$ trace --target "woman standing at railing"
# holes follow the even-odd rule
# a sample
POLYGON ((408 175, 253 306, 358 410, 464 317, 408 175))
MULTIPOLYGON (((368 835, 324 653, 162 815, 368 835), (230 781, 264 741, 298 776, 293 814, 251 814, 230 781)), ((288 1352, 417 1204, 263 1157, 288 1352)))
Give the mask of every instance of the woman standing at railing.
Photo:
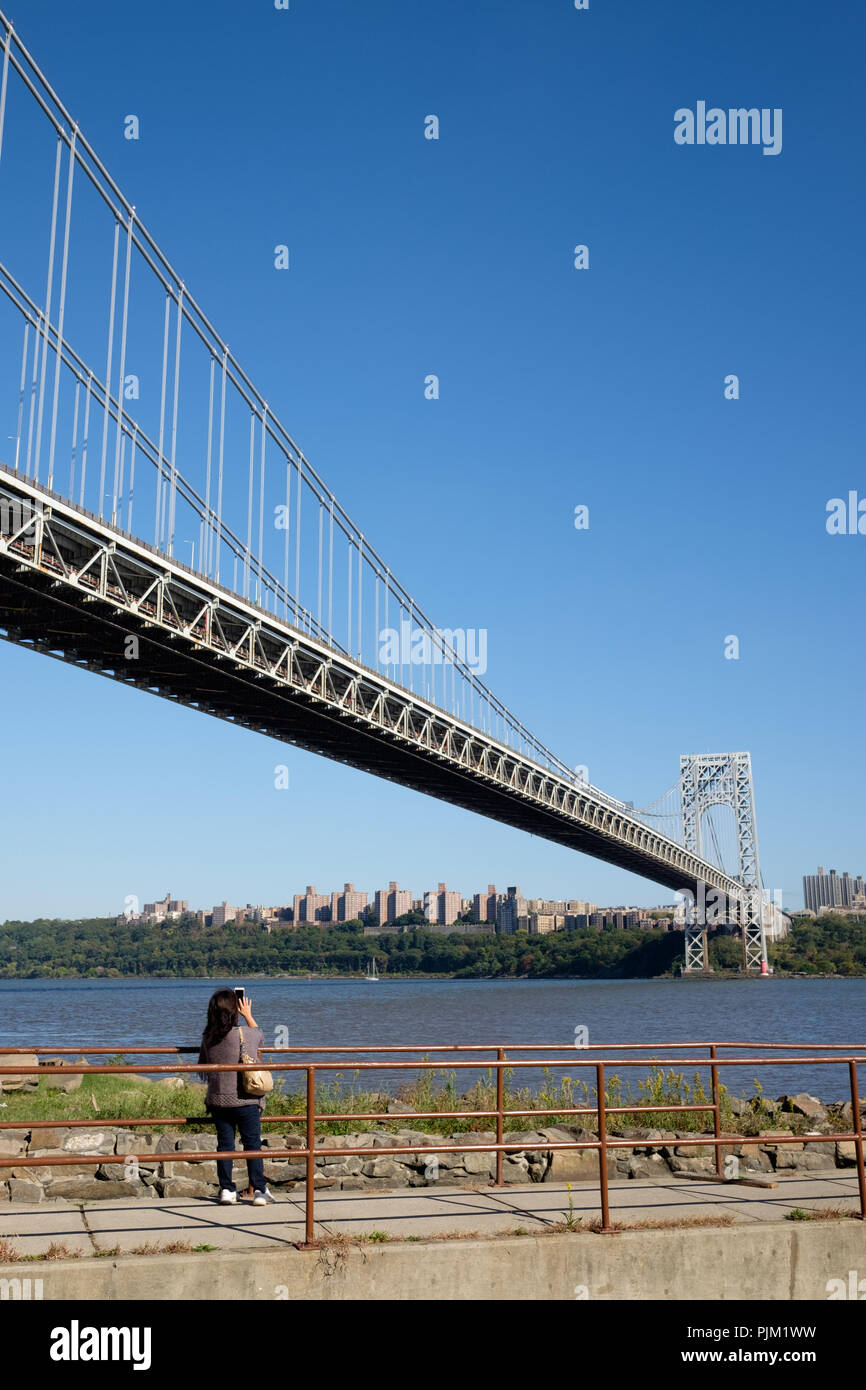
MULTIPOLYGON (((240 1062, 242 1051, 254 1059, 264 1044, 264 1035, 253 1018, 251 999, 239 996, 232 990, 224 989, 215 992, 209 1001, 207 1019, 198 1060, 202 1063, 233 1064, 240 1062), (238 1027, 239 1014, 246 1026, 238 1027)), ((261 1116, 265 1102, 262 1097, 251 1097, 244 1094, 243 1073, 226 1071, 201 1074, 208 1087, 205 1105, 215 1121, 218 1151, 227 1152, 235 1149, 235 1130, 239 1131, 242 1150, 261 1150, 261 1116)), ((262 1158, 251 1158, 246 1161, 254 1205, 266 1205, 268 1197, 262 1158)), ((232 1159, 218 1159, 217 1165, 221 1204, 234 1204, 237 1200, 237 1192, 233 1177, 232 1159)))

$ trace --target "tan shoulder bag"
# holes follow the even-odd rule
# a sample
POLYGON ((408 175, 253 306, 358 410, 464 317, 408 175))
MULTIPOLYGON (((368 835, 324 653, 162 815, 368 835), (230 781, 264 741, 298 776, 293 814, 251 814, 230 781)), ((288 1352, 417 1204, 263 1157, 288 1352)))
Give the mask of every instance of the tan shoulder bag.
MULTIPOLYGON (((258 1098, 271 1092, 274 1084, 271 1071, 260 1069, 238 1073, 238 1092, 248 1097, 258 1098)), ((244 1048, 243 1030, 239 1026, 240 1044, 240 1063, 251 1064, 256 1061, 247 1054, 244 1048)))

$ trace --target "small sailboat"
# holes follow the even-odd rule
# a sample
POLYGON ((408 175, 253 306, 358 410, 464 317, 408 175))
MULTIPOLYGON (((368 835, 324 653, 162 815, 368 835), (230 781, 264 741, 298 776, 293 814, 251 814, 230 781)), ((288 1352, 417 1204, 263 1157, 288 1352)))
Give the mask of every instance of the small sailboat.
POLYGON ((377 970, 376 958, 370 960, 365 978, 368 981, 379 981, 379 976, 377 970))

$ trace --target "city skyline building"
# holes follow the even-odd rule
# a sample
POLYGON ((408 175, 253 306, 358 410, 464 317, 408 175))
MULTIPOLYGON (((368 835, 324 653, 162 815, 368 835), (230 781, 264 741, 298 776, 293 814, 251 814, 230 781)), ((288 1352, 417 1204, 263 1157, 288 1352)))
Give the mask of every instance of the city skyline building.
MULTIPOLYGON (((474 927, 506 934, 522 931, 532 935, 546 935, 555 931, 593 928, 620 929, 645 926, 668 928, 677 924, 677 907, 660 910, 673 914, 659 919, 659 909, 619 905, 600 909, 585 899, 527 898, 516 884, 508 887, 505 893, 497 893, 495 884, 488 884, 486 891, 465 897, 442 881, 418 898, 391 879, 388 888, 376 891, 371 905, 369 893, 357 889, 353 883, 345 882, 342 889, 322 894, 310 883, 302 894, 294 894, 291 906, 233 905, 224 900, 207 912, 201 909, 190 914, 198 923, 221 927, 242 921, 259 921, 268 931, 280 926, 289 929, 306 924, 342 923, 359 920, 368 935, 383 930, 401 929, 399 919, 414 911, 424 916, 429 930, 471 932, 474 927)), ((165 921, 189 913, 188 900, 173 900, 170 894, 158 902, 146 904, 142 915, 122 914, 118 921, 165 921)), ((836 901, 866 906, 861 880, 833 874, 824 876, 834 886, 823 891, 836 901)))
POLYGON ((331 901, 330 895, 317 893, 314 885, 307 885, 304 894, 296 894, 293 898, 293 923, 313 923, 330 919, 331 901))
POLYGON ((475 893, 472 900, 472 915, 475 922, 479 923, 496 921, 497 893, 495 884, 488 884, 486 893, 475 893))
POLYGON ((361 918, 366 914, 369 904, 369 894, 355 890, 354 884, 346 882, 342 892, 333 891, 331 895, 330 908, 330 921, 335 922, 345 922, 361 918))
POLYGON ((456 922, 462 910, 462 899, 459 891, 449 890, 444 882, 439 882, 437 890, 425 892, 423 912, 428 922, 435 925, 450 926, 456 922))
POLYGON ((853 877, 846 871, 839 875, 835 869, 826 870, 823 866, 819 866, 815 875, 803 875, 804 908, 815 915, 823 908, 843 908, 856 906, 856 900, 863 897, 866 892, 863 875, 853 877))
POLYGON ((381 925, 393 923, 396 919, 412 910, 412 893, 408 890, 399 889, 397 881, 390 881, 387 889, 377 891, 375 895, 375 911, 381 925))
POLYGON ((211 917, 213 927, 224 926, 231 922, 239 921, 239 916, 243 915, 244 909, 236 906, 232 906, 223 901, 222 903, 213 907, 211 917))
POLYGON ((188 911, 188 900, 172 900, 168 892, 164 899, 151 903, 144 903, 141 916, 157 921, 176 918, 188 911))

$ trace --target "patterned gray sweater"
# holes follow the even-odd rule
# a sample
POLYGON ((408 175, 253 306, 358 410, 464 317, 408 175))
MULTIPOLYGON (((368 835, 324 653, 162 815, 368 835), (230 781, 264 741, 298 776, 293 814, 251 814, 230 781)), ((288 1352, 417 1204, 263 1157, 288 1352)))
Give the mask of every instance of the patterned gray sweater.
MULTIPOLYGON (((201 1079, 207 1081, 206 1108, 233 1108, 238 1106, 259 1105, 263 1110, 265 1102, 264 1097, 248 1097, 238 1093, 238 1081, 241 1074, 233 1072, 203 1073, 201 1079)), ((233 1027, 221 1042, 208 1048, 202 1045, 198 1060, 203 1063, 226 1064, 240 1061, 241 1045, 239 1027, 233 1027)), ((259 1049, 264 1046, 264 1037, 261 1028, 253 1028, 242 1024, 244 1050, 249 1057, 256 1061, 259 1049)))

